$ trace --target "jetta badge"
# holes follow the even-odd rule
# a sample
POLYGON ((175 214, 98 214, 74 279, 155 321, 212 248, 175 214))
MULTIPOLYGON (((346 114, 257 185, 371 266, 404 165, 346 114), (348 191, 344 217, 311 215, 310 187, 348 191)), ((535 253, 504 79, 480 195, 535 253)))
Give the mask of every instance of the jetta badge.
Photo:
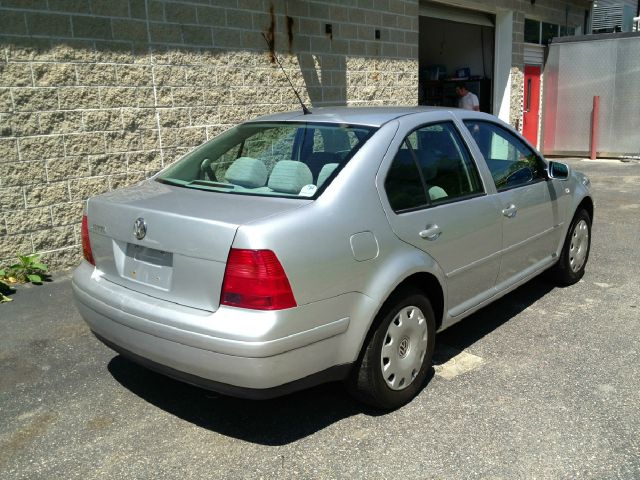
POLYGON ((146 235, 147 227, 145 222, 143 218, 138 218, 134 223, 133 233, 138 240, 142 240, 146 235))

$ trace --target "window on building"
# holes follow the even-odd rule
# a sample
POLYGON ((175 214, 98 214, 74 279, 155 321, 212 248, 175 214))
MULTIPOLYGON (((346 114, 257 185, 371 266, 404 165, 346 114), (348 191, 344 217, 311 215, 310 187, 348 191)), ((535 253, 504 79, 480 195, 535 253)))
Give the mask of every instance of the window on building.
POLYGON ((535 20, 529 19, 525 19, 524 32, 524 42, 529 43, 540 44, 540 22, 535 20))
POLYGON ((548 45, 551 41, 552 38, 559 36, 559 29, 557 24, 542 22, 541 27, 541 43, 544 45, 548 45))
POLYGON ((575 26, 560 25, 526 18, 524 26, 524 42, 541 45, 548 45, 553 37, 562 37, 575 35, 576 30, 575 26))

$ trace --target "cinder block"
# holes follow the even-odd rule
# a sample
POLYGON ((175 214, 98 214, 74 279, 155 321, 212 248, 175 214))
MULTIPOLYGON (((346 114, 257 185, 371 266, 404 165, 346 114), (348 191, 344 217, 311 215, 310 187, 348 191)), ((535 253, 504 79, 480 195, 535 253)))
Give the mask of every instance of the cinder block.
POLYGON ((84 177, 89 175, 88 163, 86 157, 78 157, 66 156, 68 157, 47 160, 46 164, 48 181, 61 181, 73 178, 84 177))
POLYGON ((28 12, 26 16, 29 34, 36 36, 44 36, 67 37, 71 37, 71 24, 69 15, 64 15, 48 13, 34 13, 28 12))
POLYGON ((92 132, 88 133, 84 133, 65 135, 64 139, 67 156, 72 156, 92 154, 101 154, 105 152, 105 142, 104 133, 100 132, 92 132))
POLYGON ((81 86, 116 86, 116 68, 114 65, 102 64, 90 64, 88 65, 76 65, 77 77, 77 84, 81 86))
POLYGON ((61 203, 69 201, 69 194, 66 182, 49 183, 51 184, 29 186, 25 187, 25 196, 27 208, 40 207, 61 203))
POLYGON ((26 234, 22 234, 20 235, 12 235, 0 236, 0 259, 5 259, 11 261, 16 260, 17 256, 20 255, 32 253, 32 245, 30 235, 26 234))
POLYGON ((52 250, 67 247, 75 243, 75 237, 74 228, 71 224, 70 226, 56 227, 42 231, 32 233, 32 240, 35 251, 52 250))
POLYGON ((133 51, 131 43, 127 42, 118 42, 103 40, 100 41, 96 40, 95 43, 96 48, 95 55, 95 62, 123 64, 132 64, 136 62, 136 58, 133 51))
POLYGON ((20 161, 35 160, 43 160, 48 158, 61 157, 65 155, 63 137, 59 135, 53 136, 45 136, 25 137, 19 139, 20 155, 20 161))
POLYGON ((137 152, 128 154, 128 164, 129 172, 143 172, 155 170, 159 170, 162 166, 161 156, 159 151, 150 151, 148 152, 137 152))
POLYGON ((114 17, 130 17, 129 4, 129 0, 92 0, 91 4, 92 12, 95 15, 114 17))
POLYGON ((87 14, 91 12, 89 5, 89 0, 48 0, 48 6, 50 10, 59 12, 70 13, 82 13, 87 14))
POLYGON ((126 174, 122 174, 116 175, 110 177, 110 185, 112 190, 126 187, 143 181, 154 173, 156 171, 152 172, 131 172, 126 174))
POLYGON ((151 67, 132 65, 121 65, 117 67, 117 84, 124 86, 153 86, 153 80, 151 67))
POLYGON ((174 107, 181 107, 200 106, 204 105, 204 89, 202 88, 184 87, 186 88, 174 88, 172 92, 174 107))
POLYGON ((210 46, 213 45, 212 34, 210 27, 205 26, 185 25, 181 27, 182 29, 183 40, 185 44, 190 45, 210 46))
MULTIPOLYGON (((5 216, 7 227, 7 232, 9 235, 26 233, 34 231, 52 227, 50 207, 39 207, 23 210, 19 210, 12 212, 7 212, 5 216)), ((23 247, 20 245, 14 248, 13 254, 22 253, 17 249, 23 247)))
POLYGON ((88 40, 66 39, 61 43, 56 42, 55 40, 51 42, 50 52, 53 57, 53 61, 61 63, 73 62, 76 63, 88 63, 96 61, 93 41, 88 40))
POLYGON ((165 3, 165 17, 167 22, 175 22, 181 24, 196 24, 196 7, 192 5, 175 2, 165 3))
POLYGON ((160 123, 161 126, 167 128, 174 128, 185 127, 189 126, 189 108, 177 108, 175 109, 163 109, 159 111, 160 123))
POLYGON ((50 271, 55 271, 69 268, 77 266, 82 261, 82 250, 80 245, 74 245, 74 246, 49 252, 42 253, 41 257, 41 261, 48 265, 50 271))
POLYGON ((214 26, 224 26, 226 21, 225 13, 225 9, 220 6, 197 6, 197 15, 198 23, 203 25, 214 26))
POLYGON ((70 180, 69 187, 72 201, 85 200, 92 196, 98 195, 109 191, 109 184, 108 177, 92 177, 75 180, 70 180))
POLYGON ((122 110, 122 117, 124 129, 128 131, 135 131, 141 129, 151 129, 157 127, 156 122, 155 112, 153 109, 145 108, 126 108, 122 110))
POLYGON ((83 210, 84 206, 84 202, 79 202, 70 202, 52 206, 51 209, 52 213, 53 225, 56 226, 70 225, 80 223, 82 219, 83 210))
POLYGON ((9 35, 22 35, 27 33, 27 30, 25 20, 25 14, 22 12, 18 12, 3 10, 0 16, 0 32, 9 35))
POLYGON ((40 128, 40 133, 45 134, 57 134, 77 132, 82 129, 82 115, 80 111, 54 111, 52 112, 42 112, 39 114, 40 128))
POLYGON ((63 63, 47 63, 45 64, 33 64, 33 77, 36 86, 50 86, 75 85, 76 83, 75 65, 63 63))
POLYGON ((99 90, 101 107, 104 108, 129 107, 133 107, 137 106, 137 95, 136 88, 132 87, 101 87, 99 90))
POLYGON ((7 87, 6 89, 0 88, 0 112, 9 112, 13 110, 13 103, 11 97, 10 91, 7 87))
POLYGON ((0 86, 8 87, 31 86, 33 85, 31 66, 27 63, 0 63, 0 86))
POLYGON ((148 42, 147 26, 147 22, 136 20, 112 19, 111 22, 111 27, 113 30, 113 40, 128 40, 134 42, 148 42))
POLYGON ((142 144, 139 132, 108 132, 104 135, 106 136, 106 150, 108 153, 127 152, 142 150, 142 144))
POLYGON ((82 112, 84 130, 97 132, 100 131, 106 131, 123 130, 123 125, 120 109, 111 109, 109 110, 91 110, 82 112))
POLYGON ((60 108, 67 110, 83 109, 100 108, 100 99, 98 90, 94 87, 61 87, 59 90, 60 108))
POLYGON ((156 66, 154 69, 155 80, 157 86, 184 86, 186 81, 185 75, 186 71, 185 67, 175 66, 156 66))
POLYGON ((190 124, 193 126, 197 126, 214 125, 218 123, 219 119, 218 112, 218 108, 216 107, 206 106, 208 107, 199 107, 191 108, 189 112, 190 120, 190 124))
POLYGON ((2 167, 1 163, 8 162, 16 162, 19 160, 18 156, 17 143, 17 139, 8 139, 0 138, 0 168, 2 167))
POLYGON ((16 111, 31 111, 56 110, 59 108, 58 99, 58 94, 57 89, 51 88, 24 88, 14 90, 13 97, 16 111))
POLYGON ((108 40, 112 39, 111 21, 109 18, 105 18, 92 16, 72 16, 73 30, 73 37, 80 38, 103 39, 108 40))
POLYGON ((126 172, 127 170, 127 162, 125 154, 103 154, 105 155, 89 156, 90 175, 94 176, 103 175, 111 175, 126 172))
POLYGON ((0 211, 8 211, 20 209, 25 209, 25 204, 23 191, 23 187, 10 187, 0 186, 0 211))
POLYGON ((178 44, 182 43, 182 36, 181 29, 179 24, 151 23, 150 28, 150 35, 152 43, 159 43, 178 44))
POLYGON ((141 130, 140 132, 142 144, 142 150, 152 150, 159 149, 160 147, 159 139, 158 134, 158 130, 141 130))

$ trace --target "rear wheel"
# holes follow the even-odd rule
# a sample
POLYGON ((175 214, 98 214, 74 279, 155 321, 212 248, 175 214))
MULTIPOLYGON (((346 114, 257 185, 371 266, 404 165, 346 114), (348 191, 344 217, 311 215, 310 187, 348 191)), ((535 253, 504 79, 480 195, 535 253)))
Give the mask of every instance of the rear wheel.
POLYGON ((351 389, 357 398, 377 408, 390 409, 399 407, 410 401, 420 390, 430 367, 435 343, 435 320, 432 307, 427 297, 413 289, 391 297, 376 319, 376 329, 366 345, 361 360, 352 380, 351 389))
POLYGON ((587 211, 582 209, 577 212, 572 221, 559 259, 555 266, 549 272, 550 276, 553 281, 560 285, 566 286, 571 285, 577 282, 583 277, 590 250, 591 230, 591 220, 587 211))

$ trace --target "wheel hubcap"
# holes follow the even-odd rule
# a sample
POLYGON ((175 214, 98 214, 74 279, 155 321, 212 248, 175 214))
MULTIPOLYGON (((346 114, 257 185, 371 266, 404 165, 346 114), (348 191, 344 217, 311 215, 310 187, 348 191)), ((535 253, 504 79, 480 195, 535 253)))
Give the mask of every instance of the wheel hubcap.
POLYGON ((406 306, 398 313, 390 324, 384 338, 381 355, 381 368, 383 377, 388 386, 394 390, 402 390, 410 385, 416 377, 422 366, 428 343, 427 323, 422 311, 417 306, 406 306))
POLYGON ((575 272, 579 271, 583 266, 585 262, 589 245, 589 231, 587 223, 585 220, 581 220, 576 225, 571 235, 569 254, 569 262, 572 269, 575 272))

